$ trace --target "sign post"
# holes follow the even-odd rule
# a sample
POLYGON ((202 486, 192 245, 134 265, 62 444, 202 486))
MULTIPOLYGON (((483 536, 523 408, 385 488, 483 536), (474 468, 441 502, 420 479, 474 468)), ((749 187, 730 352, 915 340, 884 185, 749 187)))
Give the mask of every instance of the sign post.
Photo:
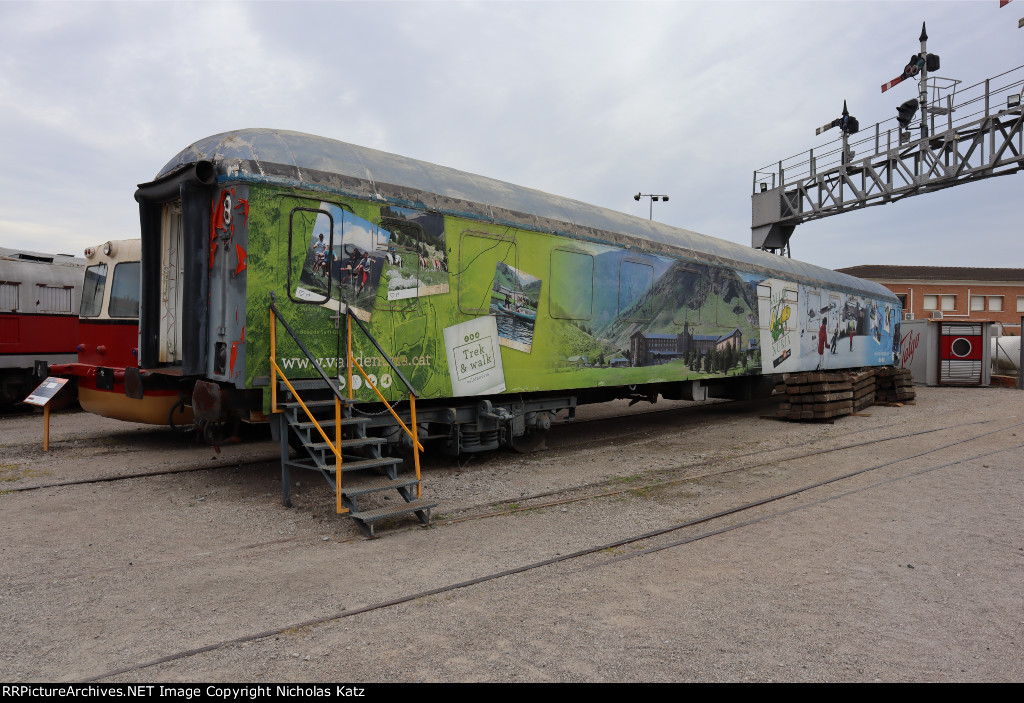
POLYGON ((43 407, 44 417, 43 446, 44 452, 48 451, 49 435, 50 402, 55 398, 69 379, 57 377, 47 377, 23 402, 34 405, 43 407))

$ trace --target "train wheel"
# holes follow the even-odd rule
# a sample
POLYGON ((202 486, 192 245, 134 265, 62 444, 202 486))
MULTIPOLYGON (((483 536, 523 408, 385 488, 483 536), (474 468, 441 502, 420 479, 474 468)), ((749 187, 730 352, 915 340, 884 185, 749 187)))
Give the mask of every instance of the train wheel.
POLYGON ((547 450, 546 440, 547 432, 532 432, 512 439, 512 447, 516 452, 524 454, 547 450))

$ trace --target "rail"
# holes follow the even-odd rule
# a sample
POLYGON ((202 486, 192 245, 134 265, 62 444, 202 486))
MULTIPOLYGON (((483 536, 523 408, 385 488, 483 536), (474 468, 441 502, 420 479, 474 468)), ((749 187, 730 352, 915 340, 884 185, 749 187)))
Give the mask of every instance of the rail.
POLYGON ((421 476, 419 453, 424 449, 418 438, 415 403, 416 393, 414 388, 396 366, 374 337, 350 310, 346 310, 346 362, 348 397, 343 397, 338 388, 288 323, 281 315, 276 305, 276 296, 272 291, 269 312, 270 319, 271 413, 279 413, 277 398, 278 374, 335 456, 336 513, 341 514, 349 512, 342 502, 341 403, 353 401, 352 366, 356 367, 368 386, 374 391, 402 429, 412 440, 415 472, 417 483, 417 498, 422 497, 421 476), (278 320, 334 395, 335 428, 333 441, 312 413, 277 361, 276 348, 276 331, 278 320), (377 349, 409 391, 410 395, 410 418, 411 430, 405 424, 356 360, 352 352, 351 322, 353 318, 367 338, 377 349))

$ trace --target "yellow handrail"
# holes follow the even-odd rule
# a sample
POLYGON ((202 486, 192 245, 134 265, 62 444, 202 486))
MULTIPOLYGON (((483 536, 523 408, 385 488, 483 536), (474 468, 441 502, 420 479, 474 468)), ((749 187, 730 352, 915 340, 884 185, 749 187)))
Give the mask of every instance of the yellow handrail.
MULTIPOLYGON (((327 435, 323 428, 313 415, 276 361, 276 317, 271 307, 270 312, 270 354, 271 372, 272 414, 281 412, 277 405, 277 378, 278 374, 324 440, 331 449, 335 457, 336 511, 340 515, 349 512, 349 508, 344 508, 342 504, 342 471, 340 402, 336 395, 334 399, 335 411, 335 438, 333 442, 327 435)), ((281 428, 281 432, 287 432, 287 428, 281 428)))
MULTIPOLYGON (((402 428, 411 438, 415 439, 414 433, 405 425, 397 414, 375 385, 370 380, 367 374, 354 358, 350 356, 350 360, 366 381, 367 385, 372 389, 384 404, 388 410, 402 428)), ((416 444, 420 450, 424 449, 417 439, 416 444)), ((414 397, 410 392, 410 398, 414 397)))
POLYGON ((418 426, 416 422, 415 395, 410 388, 410 404, 412 431, 406 426, 366 373, 355 359, 352 352, 351 311, 347 311, 346 317, 347 361, 346 367, 347 371, 348 392, 349 398, 353 399, 352 368, 354 364, 367 383, 374 391, 401 427, 413 441, 413 448, 415 475, 417 480, 417 498, 422 498, 422 490, 419 451, 425 451, 418 438, 418 426))
MULTIPOLYGON (((277 404, 277 376, 279 375, 317 430, 331 449, 335 456, 336 500, 336 510, 339 515, 350 511, 343 507, 341 488, 342 483, 341 426, 340 400, 335 393, 335 439, 333 443, 320 424, 313 415, 276 361, 276 315, 272 306, 269 311, 270 319, 271 407, 272 414, 281 412, 277 404)), ((347 384, 349 400, 354 399, 352 366, 356 368, 367 384, 376 394, 403 430, 413 441, 414 466, 417 483, 417 499, 422 497, 421 475, 419 453, 425 449, 418 439, 418 426, 416 420, 415 393, 410 389, 410 406, 412 431, 408 428, 352 354, 351 312, 346 315, 347 361, 347 384)))

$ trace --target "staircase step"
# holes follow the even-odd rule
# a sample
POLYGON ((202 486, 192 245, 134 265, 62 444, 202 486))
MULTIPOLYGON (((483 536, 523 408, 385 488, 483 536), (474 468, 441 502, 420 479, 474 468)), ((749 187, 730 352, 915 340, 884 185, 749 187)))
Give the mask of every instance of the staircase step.
MULTIPOLYGON (((341 417, 341 426, 364 424, 370 422, 369 418, 363 417, 341 417)), ((307 429, 316 427, 312 421, 303 421, 305 422, 290 423, 292 427, 299 429, 307 429)), ((322 428, 334 427, 335 423, 334 419, 326 419, 318 422, 322 428)))
MULTIPOLYGON (((325 408, 334 406, 334 398, 326 398, 328 399, 303 400, 307 408, 325 408)), ((301 410, 302 406, 296 401, 279 401, 278 404, 280 408, 291 409, 296 408, 301 410)), ((341 406, 349 405, 348 401, 343 401, 341 406)))
POLYGON ((353 478, 343 482, 342 491, 343 495, 352 497, 404 487, 414 487, 420 482, 413 476, 391 480, 386 476, 373 476, 361 478, 353 478))
POLYGON ((360 470, 370 468, 390 466, 401 464, 403 460, 399 458, 387 457, 382 458, 353 460, 343 460, 342 467, 343 472, 360 470))
POLYGON ((350 516, 355 519, 365 523, 370 523, 400 515, 421 511, 427 511, 437 506, 437 503, 426 499, 419 499, 406 503, 399 503, 393 506, 388 506, 367 511, 357 512, 351 512, 350 516))
MULTIPOLYGON (((392 466, 401 463, 401 459, 388 457, 376 459, 345 459, 342 463, 342 473, 372 468, 392 466)), ((308 470, 325 471, 333 475, 335 468, 333 459, 329 459, 322 467, 313 458, 308 459, 291 459, 285 463, 288 467, 308 470)))
MULTIPOLYGON (((293 380, 289 379, 292 387, 299 391, 306 390, 328 390, 335 387, 333 383, 329 385, 321 379, 307 379, 293 380)), ((279 390, 289 391, 286 385, 283 381, 279 381, 279 390)))
MULTIPOLYGON (((387 443, 387 438, 371 437, 355 437, 357 438, 341 439, 341 448, 348 448, 373 445, 381 445, 387 443)), ((333 445, 320 441, 305 445, 310 449, 315 450, 330 450, 333 445)))

